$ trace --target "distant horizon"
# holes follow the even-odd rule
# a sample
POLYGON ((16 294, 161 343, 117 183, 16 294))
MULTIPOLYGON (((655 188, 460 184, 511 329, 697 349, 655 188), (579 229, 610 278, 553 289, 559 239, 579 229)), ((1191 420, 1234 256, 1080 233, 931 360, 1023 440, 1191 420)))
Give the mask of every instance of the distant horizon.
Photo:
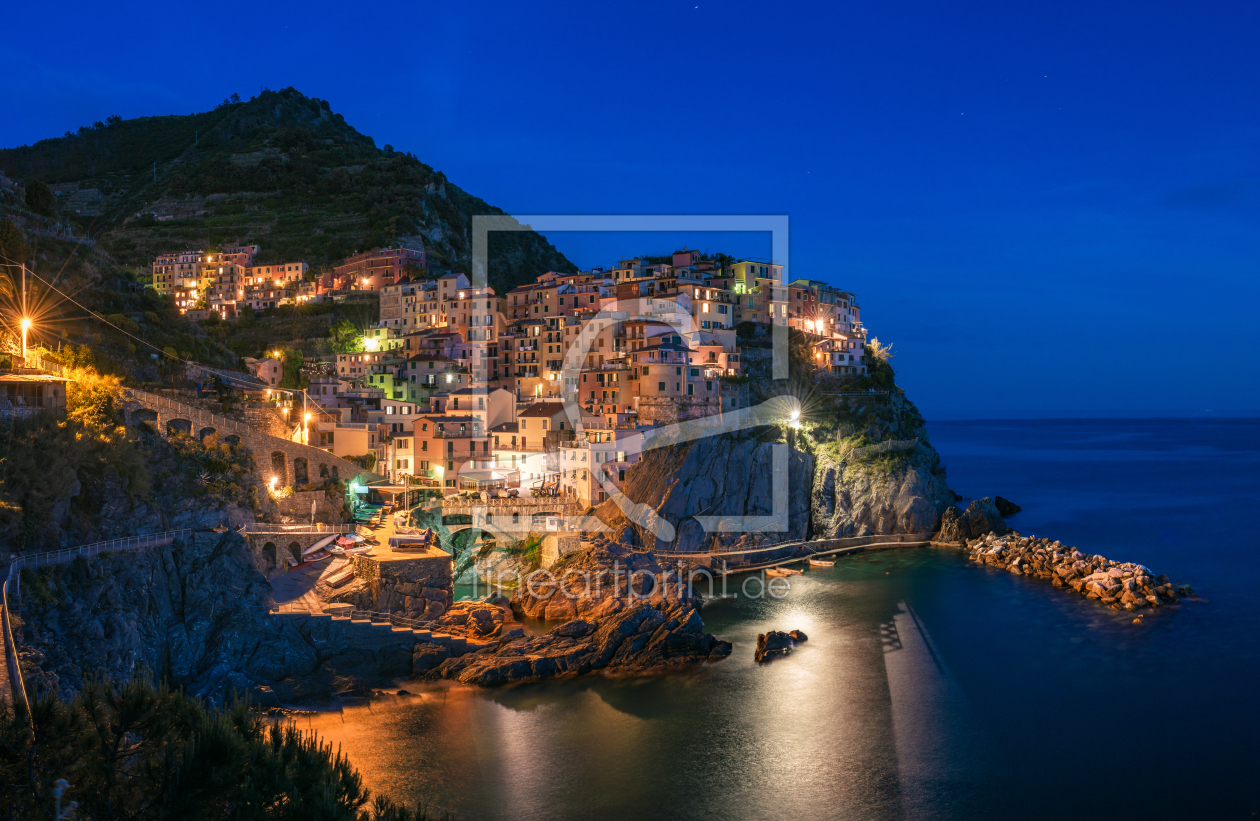
MULTIPOLYGON (((936 422, 970 422, 1098 420, 1102 421, 1197 420, 1231 420, 1260 418, 1260 409, 1228 410, 1121 410, 1111 411, 1099 410, 1053 411, 1043 409, 1026 411, 1026 415, 990 416, 934 415, 924 417, 929 424, 936 422)), ((907 395, 913 403, 915 397, 907 395)))

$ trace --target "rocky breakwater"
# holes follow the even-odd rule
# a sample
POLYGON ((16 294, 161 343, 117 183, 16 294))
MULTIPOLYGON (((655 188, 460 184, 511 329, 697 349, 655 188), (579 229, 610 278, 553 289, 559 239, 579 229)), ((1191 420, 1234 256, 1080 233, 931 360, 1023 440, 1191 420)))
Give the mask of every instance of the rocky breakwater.
MULTIPOLYGON (((659 565, 653 557, 605 540, 589 548, 563 557, 554 567, 527 576, 510 601, 510 612, 524 618, 564 621, 542 635, 524 636, 511 627, 507 615, 468 613, 469 629, 497 639, 481 649, 441 661, 424 674, 428 680, 445 679, 486 686, 558 676, 572 676, 600 670, 619 673, 643 673, 701 661, 718 660, 729 655, 732 645, 704 632, 698 601, 686 582, 659 565)), ((425 650, 435 659, 439 653, 425 650)))
POLYGON ((1165 575, 1155 576, 1144 565, 1128 562, 1117 562, 1098 555, 1089 555, 1046 538, 1023 537, 1016 533, 1001 536, 991 533, 981 538, 967 540, 966 547, 971 561, 995 566, 1016 574, 1050 579, 1055 587, 1067 587, 1088 598, 1095 599, 1116 609, 1137 610, 1177 603, 1180 597, 1193 595, 1189 585, 1174 586, 1165 575))

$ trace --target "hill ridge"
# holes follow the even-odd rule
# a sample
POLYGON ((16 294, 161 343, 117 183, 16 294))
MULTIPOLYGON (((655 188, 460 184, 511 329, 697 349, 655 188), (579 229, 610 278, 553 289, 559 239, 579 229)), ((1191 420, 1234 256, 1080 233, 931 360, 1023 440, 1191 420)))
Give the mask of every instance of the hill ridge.
MULTIPOLYGON (((399 152, 356 130, 325 101, 286 87, 237 103, 230 99, 208 112, 123 119, 116 117, 22 147, 0 149, 0 173, 24 183, 36 178, 50 184, 57 195, 56 216, 74 221, 119 263, 146 267, 157 254, 189 248, 260 244, 260 263, 304 260, 315 272, 325 270, 352 253, 386 245, 423 241, 435 269, 469 270, 471 217, 475 215, 506 213, 463 190, 411 153, 399 152)), ((544 238, 533 232, 491 235, 490 283, 504 291, 549 270, 572 271, 577 268, 544 238)))

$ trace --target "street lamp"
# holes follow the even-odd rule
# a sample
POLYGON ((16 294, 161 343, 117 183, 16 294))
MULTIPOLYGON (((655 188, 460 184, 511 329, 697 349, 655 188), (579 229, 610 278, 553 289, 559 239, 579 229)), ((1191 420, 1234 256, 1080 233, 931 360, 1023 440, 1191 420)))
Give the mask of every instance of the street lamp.
POLYGON ((27 334, 32 323, 30 319, 26 317, 21 318, 22 346, 23 365, 25 365, 25 361, 27 354, 27 334))

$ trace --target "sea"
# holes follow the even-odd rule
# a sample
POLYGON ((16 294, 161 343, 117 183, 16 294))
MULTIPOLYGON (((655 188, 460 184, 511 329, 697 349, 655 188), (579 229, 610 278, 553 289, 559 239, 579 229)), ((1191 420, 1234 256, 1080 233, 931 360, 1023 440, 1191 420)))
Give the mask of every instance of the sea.
POLYGON ((1007 523, 1024 535, 1048 536, 1089 553, 1139 563, 1193 588, 1199 599, 1149 613, 1142 621, 1038 580, 970 563, 958 549, 918 548, 859 554, 792 578, 786 595, 775 599, 737 576, 702 610, 707 629, 735 645, 729 659, 671 674, 638 678, 592 677, 490 690, 436 685, 301 719, 348 755, 373 791, 459 819, 935 819, 1143 818, 1254 819, 1260 806, 1260 419, 1198 419, 959 421, 931 423, 928 430, 947 467, 951 488, 969 497, 1002 495, 1024 508, 1007 523), (802 629, 809 637, 789 657, 761 666, 752 661, 758 633, 802 629))

